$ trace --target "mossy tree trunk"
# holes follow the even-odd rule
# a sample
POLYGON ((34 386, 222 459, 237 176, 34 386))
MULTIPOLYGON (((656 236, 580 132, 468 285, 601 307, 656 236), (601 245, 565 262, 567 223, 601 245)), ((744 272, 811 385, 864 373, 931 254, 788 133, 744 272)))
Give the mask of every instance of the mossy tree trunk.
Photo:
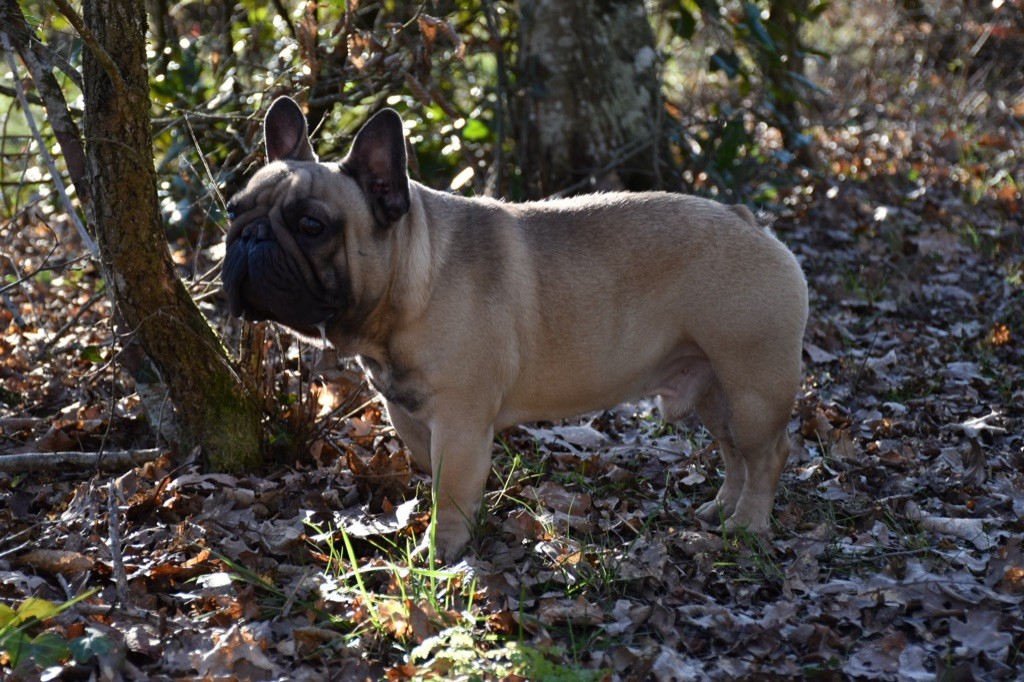
POLYGON ((95 37, 95 44, 84 49, 83 64, 85 106, 86 178, 91 198, 87 215, 99 243, 103 272, 118 313, 162 373, 177 412, 184 448, 201 445, 212 468, 221 471, 248 471, 262 462, 260 410, 247 396, 227 351, 174 272, 164 234, 157 198, 151 134, 149 80, 146 68, 145 36, 147 24, 143 0, 83 0, 84 38, 95 37))
POLYGON ((643 0, 523 0, 519 3, 521 36, 518 75, 521 87, 518 144, 527 195, 534 199, 569 189, 580 191, 657 188, 664 185, 667 156, 661 133, 661 103, 657 51, 643 0))

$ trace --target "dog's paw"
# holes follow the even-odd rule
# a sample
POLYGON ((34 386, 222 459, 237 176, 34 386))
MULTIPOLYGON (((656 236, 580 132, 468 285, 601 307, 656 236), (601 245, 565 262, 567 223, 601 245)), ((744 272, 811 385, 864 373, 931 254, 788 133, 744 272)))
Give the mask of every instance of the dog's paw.
POLYGON ((447 526, 443 525, 435 529, 431 526, 415 550, 414 555, 427 558, 431 557, 431 544, 433 541, 433 554, 435 561, 441 564, 454 564, 462 555, 471 536, 470 531, 463 523, 447 526))
POLYGON ((722 523, 723 519, 729 519, 733 513, 736 505, 733 503, 724 502, 717 497, 699 506, 695 513, 697 518, 706 523, 717 526, 722 523))
POLYGON ((754 519, 742 518, 735 514, 726 519, 724 526, 724 531, 731 534, 741 532, 753 535, 763 539, 769 538, 771 534, 770 522, 767 517, 754 519))

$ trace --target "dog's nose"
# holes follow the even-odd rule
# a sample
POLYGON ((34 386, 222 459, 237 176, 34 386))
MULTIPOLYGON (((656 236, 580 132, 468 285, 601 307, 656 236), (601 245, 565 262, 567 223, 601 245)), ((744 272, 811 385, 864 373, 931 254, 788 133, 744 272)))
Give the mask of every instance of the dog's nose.
POLYGON ((258 241, 263 241, 271 239, 272 233, 270 222, 268 218, 259 218, 245 226, 242 232, 242 238, 258 241))

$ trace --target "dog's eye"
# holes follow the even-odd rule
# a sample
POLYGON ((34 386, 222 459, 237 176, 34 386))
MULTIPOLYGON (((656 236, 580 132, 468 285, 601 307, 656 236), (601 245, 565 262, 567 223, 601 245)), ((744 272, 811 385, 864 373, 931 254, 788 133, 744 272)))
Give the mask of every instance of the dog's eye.
POLYGON ((299 229, 304 235, 311 236, 317 236, 323 231, 323 224, 318 220, 308 216, 303 216, 298 222, 299 229))
POLYGON ((234 221, 237 216, 237 212, 236 208, 234 204, 229 203, 226 207, 227 216, 230 221, 234 221))

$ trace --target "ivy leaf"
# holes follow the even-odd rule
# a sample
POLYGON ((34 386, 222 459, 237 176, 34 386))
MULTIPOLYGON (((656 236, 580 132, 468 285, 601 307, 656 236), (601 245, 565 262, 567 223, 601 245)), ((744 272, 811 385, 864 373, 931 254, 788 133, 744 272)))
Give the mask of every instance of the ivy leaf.
POLYGON ((69 642, 69 649, 76 662, 80 663, 84 663, 97 656, 102 656, 107 654, 114 648, 114 644, 111 639, 101 632, 93 628, 87 628, 86 634, 69 642))
POLYGON ((690 39, 696 31, 697 21, 693 14, 681 3, 679 10, 679 16, 671 19, 670 24, 674 34, 684 39, 690 39))
POLYGON ((10 661, 12 668, 16 668, 26 655, 31 655, 31 642, 25 633, 19 630, 14 630, 9 632, 0 634, 0 652, 6 653, 10 661))
POLYGON ((29 653, 36 665, 41 668, 47 668, 58 664, 68 658, 69 654, 67 642, 63 637, 53 632, 43 632, 32 640, 29 653))

